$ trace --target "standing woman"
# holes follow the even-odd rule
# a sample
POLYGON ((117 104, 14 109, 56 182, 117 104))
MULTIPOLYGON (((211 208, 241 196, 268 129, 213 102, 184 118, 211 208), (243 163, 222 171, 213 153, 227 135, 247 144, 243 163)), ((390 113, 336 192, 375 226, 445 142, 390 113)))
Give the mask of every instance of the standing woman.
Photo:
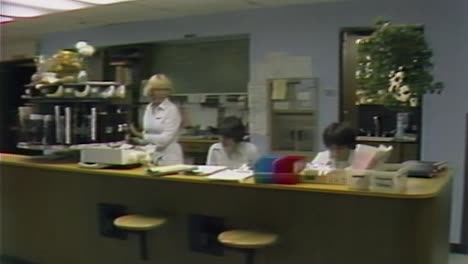
POLYGON ((183 152, 181 147, 177 140, 182 121, 181 115, 178 107, 169 100, 173 87, 171 80, 162 74, 156 74, 151 77, 148 82, 143 91, 145 96, 150 98, 151 102, 146 107, 142 120, 143 128, 142 132, 137 131, 134 127, 130 127, 132 135, 142 139, 143 143, 155 145, 155 151, 153 157, 153 162, 159 165, 166 165, 183 164, 183 152))

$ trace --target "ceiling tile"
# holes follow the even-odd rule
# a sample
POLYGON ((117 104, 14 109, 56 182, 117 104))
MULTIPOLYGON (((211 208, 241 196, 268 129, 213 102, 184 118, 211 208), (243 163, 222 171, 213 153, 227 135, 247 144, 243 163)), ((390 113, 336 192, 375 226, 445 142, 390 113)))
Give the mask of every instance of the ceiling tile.
POLYGON ((205 14, 212 13, 217 13, 241 10, 253 8, 247 1, 243 0, 195 0, 197 1, 191 0, 142 0, 135 2, 135 4, 142 5, 154 8, 165 10, 172 12, 174 16, 189 15, 205 14))
POLYGON ((103 22, 107 24, 110 23, 122 23, 126 22, 146 20, 151 19, 159 19, 167 17, 169 15, 166 11, 149 8, 145 6, 135 4, 132 2, 125 2, 112 5, 104 6, 100 6, 92 8, 85 10, 77 10, 74 15, 80 17, 84 23, 99 23, 103 22))
POLYGON ((131 2, 126 2, 108 5, 100 6, 53 14, 35 18, 23 19, 14 22, 1 25, 0 28, 2 36, 5 34, 11 37, 24 38, 29 36, 36 37, 45 33, 74 30, 103 25, 122 23, 146 20, 154 20, 175 17, 218 13, 264 7, 306 3, 329 2, 335 2, 341 0, 138 0, 131 2))

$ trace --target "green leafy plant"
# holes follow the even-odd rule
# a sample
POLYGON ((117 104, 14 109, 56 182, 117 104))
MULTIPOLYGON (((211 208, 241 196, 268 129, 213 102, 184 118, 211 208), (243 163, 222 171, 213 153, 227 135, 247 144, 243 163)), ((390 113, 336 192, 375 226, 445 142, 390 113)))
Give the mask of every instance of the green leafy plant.
POLYGON ((392 24, 383 20, 379 20, 376 24, 377 28, 371 36, 357 41, 358 47, 358 65, 356 73, 356 77, 359 88, 357 91, 358 103, 365 103, 382 104, 390 108, 399 109, 417 106, 420 98, 427 93, 440 93, 444 87, 441 82, 434 82, 432 71, 433 67, 432 58, 433 54, 425 38, 423 28, 420 26, 412 24, 392 24))

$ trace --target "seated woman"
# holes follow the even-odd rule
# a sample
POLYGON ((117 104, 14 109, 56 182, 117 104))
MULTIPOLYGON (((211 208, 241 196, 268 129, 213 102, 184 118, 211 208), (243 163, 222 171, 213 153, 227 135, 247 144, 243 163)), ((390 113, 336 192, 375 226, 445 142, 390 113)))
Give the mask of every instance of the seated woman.
POLYGON ((353 128, 344 123, 332 123, 323 131, 323 142, 327 149, 326 151, 320 152, 308 166, 319 169, 343 169, 350 166, 353 158, 354 150, 356 146, 356 134, 353 128))
POLYGON ((256 146, 251 143, 243 141, 244 137, 246 134, 246 129, 239 118, 232 116, 224 119, 220 125, 218 133, 220 137, 220 142, 212 145, 209 150, 207 158, 206 165, 225 166, 232 169, 238 168, 245 164, 248 165, 252 165, 256 160, 258 156, 258 152, 256 146))

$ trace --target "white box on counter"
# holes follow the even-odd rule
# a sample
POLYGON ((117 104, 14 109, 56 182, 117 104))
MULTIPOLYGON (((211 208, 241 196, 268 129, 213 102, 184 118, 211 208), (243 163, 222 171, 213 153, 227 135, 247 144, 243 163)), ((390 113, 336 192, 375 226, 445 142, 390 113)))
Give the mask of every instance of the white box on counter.
POLYGON ((368 190, 378 192, 390 192, 394 193, 398 192, 402 192, 406 189, 407 179, 407 170, 403 167, 399 167, 399 169, 394 171, 364 170, 344 169, 346 170, 334 170, 322 175, 316 170, 304 170, 301 174, 301 181, 305 183, 329 184, 340 185, 347 185, 350 189, 361 190, 368 190))

